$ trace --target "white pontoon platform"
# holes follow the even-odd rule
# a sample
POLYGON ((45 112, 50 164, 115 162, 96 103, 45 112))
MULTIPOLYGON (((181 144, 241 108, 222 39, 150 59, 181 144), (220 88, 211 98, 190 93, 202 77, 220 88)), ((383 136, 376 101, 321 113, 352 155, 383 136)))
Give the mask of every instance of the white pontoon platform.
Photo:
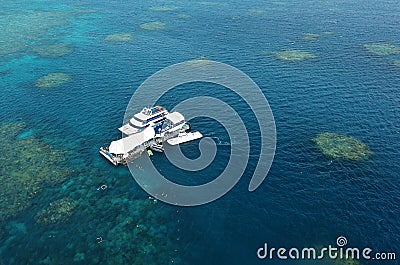
POLYGON ((194 131, 196 132, 183 132, 179 133, 177 137, 167 140, 167 143, 171 145, 175 145, 191 141, 202 138, 204 136, 198 131, 194 131))
POLYGON ((118 129, 126 136, 121 139, 111 142, 109 146, 100 148, 99 153, 116 166, 120 164, 126 164, 141 155, 146 149, 149 153, 151 152, 148 148, 155 151, 160 152, 164 151, 162 143, 166 141, 172 145, 176 145, 204 137, 200 132, 185 133, 191 128, 185 120, 184 116, 178 112, 169 113, 166 109, 160 106, 150 108, 145 108, 139 113, 135 114, 133 118, 126 124, 118 129))

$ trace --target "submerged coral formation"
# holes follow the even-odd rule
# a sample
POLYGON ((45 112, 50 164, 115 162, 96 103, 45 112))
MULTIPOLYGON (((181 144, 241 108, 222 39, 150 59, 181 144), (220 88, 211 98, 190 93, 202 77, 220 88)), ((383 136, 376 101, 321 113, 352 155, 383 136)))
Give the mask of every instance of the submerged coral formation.
POLYGON ((278 59, 288 61, 298 61, 306 59, 313 59, 317 58, 317 56, 309 52, 298 50, 287 50, 285 51, 277 52, 273 52, 273 53, 278 59))
POLYGON ((45 45, 41 45, 33 49, 33 51, 37 54, 42 57, 47 57, 52 58, 64 56, 72 52, 72 49, 70 48, 70 44, 64 43, 59 43, 57 44, 45 45))
POLYGON ((313 140, 316 145, 321 152, 325 155, 334 158, 343 158, 351 160, 359 160, 368 157, 372 155, 372 151, 365 144, 358 140, 352 137, 346 135, 328 132, 324 132, 317 135, 313 140))
POLYGON ((3 227, 0 226, 0 240, 2 240, 5 234, 5 232, 3 228, 3 227))
POLYGON ((176 231, 167 213, 163 208, 163 206, 158 204, 156 200, 152 199, 137 199, 130 202, 124 214, 119 215, 116 219, 116 224, 101 238, 105 240, 101 244, 105 252, 109 254, 107 260, 107 264, 113 265, 120 264, 170 264, 172 263, 179 264, 178 251, 179 236, 176 231))
POLYGON ((3 69, 5 70, 0 70, 0 76, 9 74, 13 71, 10 69, 3 69))
POLYGON ((191 16, 187 14, 177 14, 176 16, 179 18, 184 18, 182 19, 186 18, 190 18, 191 16))
POLYGON ((152 22, 141 24, 140 27, 141 28, 145 30, 161 30, 165 28, 166 26, 166 24, 158 21, 154 22, 152 22))
POLYGON ((42 88, 49 88, 59 86, 71 80, 71 76, 65 73, 51 73, 49 74, 39 78, 35 83, 36 86, 42 88))
POLYGON ((173 11, 179 9, 179 7, 173 6, 154 6, 156 7, 151 7, 150 10, 155 11, 173 11))
MULTIPOLYGON (((128 264, 136 265, 149 264, 183 264, 181 260, 181 250, 186 243, 185 238, 181 238, 182 222, 178 208, 167 206, 139 191, 132 192, 132 188, 128 179, 112 175, 112 170, 104 172, 104 169, 74 167, 75 176, 63 185, 66 189, 55 187, 51 189, 53 196, 68 196, 54 201, 50 204, 41 204, 42 199, 47 200, 49 193, 44 193, 35 200, 38 204, 39 209, 31 208, 37 212, 34 226, 35 234, 31 236, 18 237, 13 240, 12 254, 19 253, 30 253, 26 255, 20 255, 18 264, 46 264, 101 264, 119 265, 128 264), (25 239, 32 240, 32 236, 36 244, 24 244, 25 239), (95 188, 107 183, 108 188, 104 190, 95 188), (40 251, 46 245, 46 252, 40 251)), ((4 260, 9 264, 8 260, 4 260)))
POLYGON ((50 203, 48 207, 37 213, 35 217, 36 222, 40 224, 53 224, 57 223, 64 222, 72 215, 75 207, 75 201, 70 198, 63 198, 61 199, 60 199, 50 203))
POLYGON ((32 8, 24 9, 20 8, 16 9, 3 8, 1 11, 0 22, 0 53, 1 59, 10 59, 22 56, 28 53, 34 53, 44 57, 57 57, 65 55, 71 52, 70 48, 64 44, 43 45, 43 40, 55 42, 60 41, 68 29, 64 26, 70 23, 71 19, 94 12, 96 10, 62 9, 45 8, 47 10, 35 8, 33 5, 32 8))
POLYGON ((361 262, 355 259, 351 258, 346 258, 348 259, 337 260, 337 261, 335 260, 336 265, 362 265, 361 262))
POLYGON ((303 35, 302 33, 302 37, 304 40, 313 41, 314 41, 320 37, 320 35, 319 34, 311 33, 304 33, 303 35))
POLYGON ((186 62, 188 66, 196 68, 201 68, 206 67, 210 65, 210 61, 207 57, 203 56, 201 56, 197 58, 186 62))
POLYGON ((394 60, 393 63, 394 65, 400 67, 400 60, 394 60))
POLYGON ((228 4, 224 2, 220 2, 206 1, 199 1, 201 2, 196 2, 199 4, 209 6, 227 6, 228 4))
POLYGON ((33 136, 17 140, 17 136, 27 127, 24 123, 9 123, 0 125, 0 152, 7 155, 0 156, 0 213, 0 223, 5 220, 14 216, 31 205, 31 198, 41 191, 44 186, 54 185, 64 181, 70 176, 70 170, 64 167, 65 157, 63 152, 54 149, 40 140, 33 136))
POLYGON ((128 41, 132 39, 132 35, 128 33, 120 33, 118 34, 112 34, 105 37, 106 42, 107 41, 114 42, 123 42, 128 41))
POLYGON ((248 12, 252 14, 263 14, 267 12, 265 9, 256 9, 252 8, 254 9, 248 9, 248 12))
POLYGON ((370 52, 377 55, 387 55, 400 54, 400 46, 392 45, 394 44, 380 43, 374 43, 372 44, 364 44, 364 47, 370 52))
POLYGON ((34 43, 33 41, 48 34, 48 30, 58 26, 66 24, 67 20, 70 15, 66 12, 58 11, 38 11, 34 12, 25 12, 10 14, 3 14, 0 18, 0 32, 1 30, 0 39, 0 55, 13 54, 17 52, 25 50, 29 47, 28 43, 34 43))
POLYGON ((83 9, 79 10, 76 10, 75 13, 80 14, 88 14, 97 13, 100 11, 93 9, 83 9))

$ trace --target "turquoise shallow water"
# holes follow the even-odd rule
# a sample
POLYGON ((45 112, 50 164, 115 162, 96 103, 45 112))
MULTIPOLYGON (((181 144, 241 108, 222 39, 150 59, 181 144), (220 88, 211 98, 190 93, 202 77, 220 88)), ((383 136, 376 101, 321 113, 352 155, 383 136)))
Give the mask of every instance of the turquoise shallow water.
MULTIPOLYGON (((1 1, 0 84, 2 91, 0 102, 1 123, 25 121, 26 126, 14 140, 39 139, 57 149, 67 151, 67 160, 61 165, 74 170, 62 184, 44 186, 30 201, 30 205, 2 223, 0 255, 0 264, 173 264, 260 264, 268 262, 257 260, 256 251, 266 241, 272 246, 297 247, 334 244, 338 236, 345 235, 351 246, 370 247, 376 251, 400 253, 400 210, 399 175, 400 121, 399 102, 400 68, 392 64, 400 55, 377 56, 367 51, 362 45, 369 43, 390 43, 398 46, 400 4, 395 1, 315 1, 274 2, 250 1, 214 2, 172 1, 123 2, 117 1, 88 1, 84 3, 40 1, 1 1), (200 56, 230 64, 245 72, 260 86, 273 111, 277 128, 277 151, 271 171, 261 187, 251 194, 246 190, 257 160, 253 158, 237 186, 224 197, 210 204, 198 207, 182 208, 151 202, 131 177, 127 168, 114 168, 97 154, 98 147, 120 137, 117 129, 122 122, 124 111, 134 90, 149 76, 164 67, 200 56), (331 160, 320 154, 311 141, 316 133, 330 131, 351 135, 365 142, 374 153, 370 160, 358 162, 331 160), (64 223, 45 225, 36 224, 35 216, 51 202, 64 197, 71 197, 77 205, 72 216, 64 223), (52 72, 63 72, 72 76, 70 81, 58 87, 46 89, 35 87, 35 79, 52 72), (34 49, 44 43, 68 43, 72 51, 64 56, 52 58, 40 56, 34 49), (298 48, 315 54, 317 59, 294 62, 278 60, 271 52, 298 48), (105 41, 105 36, 117 33, 128 33, 133 35, 132 41, 117 43, 105 41), (165 22, 165 30, 147 31, 140 28, 140 24, 154 21, 165 22), (152 11, 153 6, 175 6, 180 8, 170 11, 152 11), (321 35, 314 41, 303 40, 303 33, 313 33, 321 35), (107 185, 107 191, 97 190, 103 184, 107 185), (98 243, 97 237, 103 238, 104 242, 98 243)), ((209 179, 223 167, 229 154, 229 139, 221 125, 209 119, 198 119, 191 122, 193 126, 218 141, 218 159, 206 171, 190 174, 172 167, 163 156, 153 156, 153 162, 172 179, 198 184, 209 179)), ((163 97, 159 102, 170 108, 184 99, 197 95, 214 96, 224 100, 234 108, 246 122, 252 142, 252 153, 259 151, 256 121, 248 106, 228 91, 212 85, 199 84, 181 87, 163 97)), ((190 143, 182 148, 190 156, 198 155, 196 143, 190 143)), ((2 164, 2 175, 7 175, 7 165, 2 164)), ((9 166, 10 160, 0 160, 9 166)))

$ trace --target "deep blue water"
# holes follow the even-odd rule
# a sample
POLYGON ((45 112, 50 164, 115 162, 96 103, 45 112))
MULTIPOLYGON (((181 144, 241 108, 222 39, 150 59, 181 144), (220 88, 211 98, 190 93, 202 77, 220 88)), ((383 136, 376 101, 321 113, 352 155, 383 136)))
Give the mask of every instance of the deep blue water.
MULTIPOLYGON (((175 227, 169 240, 178 241, 181 249, 162 262, 169 265, 176 257, 176 263, 185 264, 259 264, 278 261, 259 261, 255 251, 266 242, 274 247, 310 246, 334 244, 338 236, 345 235, 351 246, 370 247, 376 251, 400 253, 400 157, 400 68, 393 65, 391 60, 400 59, 400 55, 377 56, 370 53, 362 46, 367 43, 388 43, 399 45, 400 5, 398 1, 314 1, 277 2, 255 1, 205 2, 183 1, 86 1, 81 6, 69 2, 33 1, 28 3, 5 1, 0 3, 2 16, 28 12, 93 9, 98 12, 69 16, 66 23, 46 30, 55 32, 38 38, 53 38, 71 44, 73 53, 57 58, 41 58, 27 49, 0 56, 0 85, 2 89, 0 100, 1 122, 25 121, 28 128, 21 137, 35 136, 60 149, 69 150, 68 165, 80 172, 61 187, 49 187, 36 197, 38 203, 7 222, 0 250, 0 264, 37 264, 50 255, 62 255, 68 242, 82 242, 63 256, 67 265, 77 252, 102 257, 97 264, 107 264, 107 255, 86 245, 95 243, 97 232, 112 230, 116 225, 113 220, 123 215, 125 210, 111 213, 95 202, 100 196, 96 188, 106 182, 110 192, 101 195, 102 202, 131 200, 148 197, 131 177, 127 168, 114 168, 97 153, 98 147, 120 137, 117 128, 121 125, 125 109, 133 92, 148 77, 157 71, 172 64, 204 56, 236 67, 251 77, 261 88, 273 111, 277 129, 277 149, 273 165, 263 184, 253 193, 248 192, 247 188, 257 161, 253 156, 244 175, 238 184, 224 197, 207 205, 184 208, 160 204, 155 214, 168 215, 175 227), (316 134, 325 131, 343 133, 356 137, 368 145, 375 154, 368 160, 357 162, 330 159, 319 153, 311 140, 316 134), (90 201, 91 211, 80 208, 66 224, 49 228, 36 225, 32 217, 49 202, 60 197, 60 193, 90 201), (51 72, 64 72, 71 75, 71 81, 59 87, 48 89, 35 88, 35 79, 51 72), (264 51, 280 51, 288 49, 306 50, 316 55, 317 59, 294 62, 281 61, 264 51), (104 41, 105 36, 116 33, 129 33, 133 35, 132 41, 117 43, 104 41), (160 20, 167 25, 164 30, 144 31, 139 24, 160 20), (175 6, 180 8, 172 11, 153 11, 148 8, 155 6, 175 6), (303 32, 321 34, 314 42, 302 39, 303 32), (50 243, 44 240, 51 231, 61 234, 50 243), (14 228, 21 223, 25 226, 26 232, 14 228), (248 9, 260 9, 266 12, 253 13, 248 9), (30 256, 38 259, 28 262, 30 256), (178 17, 183 13, 190 17, 178 17)), ((211 120, 199 119, 191 122, 195 128, 219 141, 217 160, 204 172, 189 173, 172 167, 162 155, 153 156, 153 161, 172 178, 185 182, 201 183, 220 171, 229 155, 229 139, 222 126, 211 120)), ((160 103, 170 108, 187 98, 204 95, 214 96, 224 100, 234 108, 246 122, 252 142, 252 152, 257 153, 259 134, 255 125, 255 118, 248 106, 227 90, 208 84, 192 85, 173 90, 161 99, 160 103)), ((195 142, 182 147, 188 155, 198 155, 195 142)), ((4 18, 0 27, 4 29, 11 27, 4 18)), ((24 34, 32 33, 37 24, 33 23, 24 34)), ((92 264, 95 259, 88 259, 76 264, 92 264)), ((35 45, 37 38, 27 45, 35 45)))

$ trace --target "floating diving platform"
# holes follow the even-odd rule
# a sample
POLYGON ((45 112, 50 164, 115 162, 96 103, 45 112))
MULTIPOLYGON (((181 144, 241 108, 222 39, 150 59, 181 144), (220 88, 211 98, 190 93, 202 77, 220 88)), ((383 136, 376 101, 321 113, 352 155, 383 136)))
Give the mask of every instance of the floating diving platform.
POLYGON ((152 154, 151 150, 158 152, 163 152, 164 150, 162 143, 166 142, 171 145, 175 145, 198 139, 204 136, 199 132, 186 132, 191 128, 185 120, 183 115, 178 112, 169 113, 166 109, 160 106, 149 108, 144 108, 141 112, 137 114, 126 124, 118 129, 123 132, 125 136, 121 139, 111 142, 109 146, 99 148, 99 153, 115 166, 122 164, 126 165, 129 162, 139 157, 144 151, 148 150, 148 155, 152 154))

